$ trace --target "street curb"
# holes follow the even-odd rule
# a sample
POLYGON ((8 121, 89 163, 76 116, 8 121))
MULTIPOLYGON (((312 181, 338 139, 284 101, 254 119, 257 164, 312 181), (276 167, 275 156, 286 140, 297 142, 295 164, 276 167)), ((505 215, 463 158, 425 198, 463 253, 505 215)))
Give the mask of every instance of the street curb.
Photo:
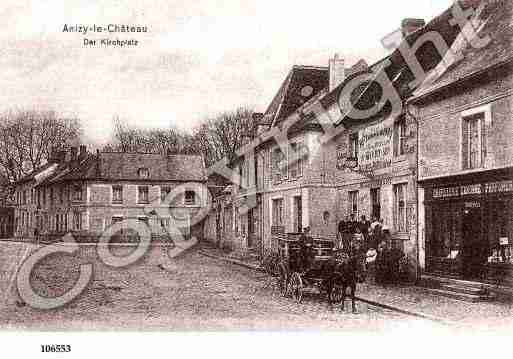
MULTIPOLYGON (((430 315, 420 312, 413 311, 398 307, 378 302, 365 298, 356 296, 355 299, 358 301, 362 302, 378 307, 408 315, 428 320, 447 325, 454 326, 458 324, 445 319, 430 315)), ((224 257, 220 256, 214 255, 200 251, 199 253, 204 256, 238 265, 250 269, 265 273, 265 271, 262 267, 234 259, 224 257)))
POLYGON ((266 273, 266 271, 260 266, 251 264, 238 260, 230 258, 215 255, 201 251, 198 254, 215 259, 220 260, 234 264, 250 269, 264 273, 266 273))
POLYGON ((404 314, 421 318, 447 325, 453 326, 458 325, 458 323, 452 322, 446 319, 430 315, 420 312, 413 311, 394 306, 378 302, 365 298, 356 296, 355 299, 362 302, 375 306, 390 310, 404 314))

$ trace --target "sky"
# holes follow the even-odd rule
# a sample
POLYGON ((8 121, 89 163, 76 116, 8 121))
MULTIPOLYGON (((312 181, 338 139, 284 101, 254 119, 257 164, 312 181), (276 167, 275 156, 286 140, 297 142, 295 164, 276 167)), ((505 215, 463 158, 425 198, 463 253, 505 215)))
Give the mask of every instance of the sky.
POLYGON ((69 0, 2 0, 0 7, 0 22, 4 24, 0 33, 0 112, 15 109, 54 110, 63 115, 78 117, 84 126, 84 143, 101 147, 111 139, 113 117, 118 116, 132 125, 148 128, 173 127, 190 131, 203 120, 220 112, 233 110, 241 106, 247 106, 261 112, 265 110, 293 65, 327 66, 330 57, 337 53, 344 58, 348 67, 363 58, 370 64, 386 55, 379 39, 399 28, 402 19, 412 17, 430 20, 450 6, 452 0, 366 0, 350 1, 216 0, 130 0, 75 1, 69 0), (83 34, 62 32, 65 25, 94 25, 123 24, 148 27, 148 33, 93 33, 83 34), (135 39, 140 43, 136 47, 113 48, 83 46, 84 39, 135 39))

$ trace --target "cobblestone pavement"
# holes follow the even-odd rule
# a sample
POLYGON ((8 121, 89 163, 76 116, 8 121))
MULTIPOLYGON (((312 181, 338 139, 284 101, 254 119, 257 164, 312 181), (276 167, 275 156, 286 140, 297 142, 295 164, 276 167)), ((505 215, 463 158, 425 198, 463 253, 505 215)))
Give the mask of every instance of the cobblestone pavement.
POLYGON ((143 261, 125 269, 113 269, 100 264, 94 258, 94 248, 83 248, 78 256, 53 257, 41 263, 33 275, 34 286, 44 295, 51 296, 61 293, 78 277, 78 263, 94 261, 95 276, 90 286, 82 296, 64 308, 47 311, 35 310, 26 306, 12 304, 0 310, 0 329, 65 330, 302 330, 345 330, 380 331, 403 330, 412 326, 437 327, 442 326, 425 320, 412 318, 358 302, 358 314, 343 313, 338 309, 329 309, 325 301, 314 295, 307 296, 301 305, 288 298, 282 298, 266 275, 201 255, 197 250, 193 250, 163 268, 164 255, 161 248, 157 248, 143 261))

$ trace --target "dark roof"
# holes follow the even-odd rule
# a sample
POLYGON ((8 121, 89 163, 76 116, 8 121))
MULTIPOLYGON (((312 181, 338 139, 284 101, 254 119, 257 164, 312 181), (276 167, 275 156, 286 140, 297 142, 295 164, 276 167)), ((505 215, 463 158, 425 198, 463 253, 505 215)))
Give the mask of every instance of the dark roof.
MULTIPOLYGON (((398 49, 388 56, 369 67, 373 72, 384 73, 392 82, 395 88, 402 100, 408 99, 416 89, 408 86, 410 82, 414 80, 414 76, 410 68, 398 49), (388 66, 384 67, 385 61, 389 62, 388 66)), ((459 27, 451 24, 452 16, 452 5, 451 7, 418 30, 408 35, 404 40, 411 46, 422 36, 429 32, 434 31, 441 35, 450 48, 460 32, 459 27)), ((376 101, 381 100, 382 94, 381 86, 375 81, 364 82, 351 93, 351 101, 357 109, 367 109, 373 106, 376 101)), ((416 56, 425 71, 428 72, 434 69, 438 65, 445 54, 439 54, 437 50, 432 43, 427 42, 417 50, 416 56)), ((376 115, 364 120, 351 118, 351 114, 349 114, 342 120, 345 125, 354 125, 363 122, 373 121, 378 118, 386 117, 390 114, 391 106, 388 102, 376 115)), ((348 76, 345 81, 327 95, 322 100, 323 105, 327 107, 335 103, 338 99, 339 95, 346 84, 351 80, 352 76, 348 76)), ((360 74, 355 72, 354 76, 360 74)))
POLYGON ((90 154, 78 163, 68 162, 61 164, 52 176, 43 181, 40 185, 64 181, 83 180, 104 180, 108 181, 131 180, 140 180, 139 173, 139 169, 146 168, 149 170, 149 176, 147 180, 154 181, 207 181, 206 170, 202 156, 188 155, 167 155, 144 153, 133 153, 103 152, 96 155, 90 154))
POLYGON ((40 167, 34 170, 27 175, 16 181, 17 186, 18 185, 29 182, 35 180, 35 177, 55 165, 55 162, 47 162, 47 163, 40 167))
POLYGON ((265 113, 262 123, 268 123, 275 124, 284 120, 299 107, 320 91, 327 87, 329 82, 329 72, 327 67, 296 66, 291 70, 278 91, 265 113), (311 91, 303 91, 306 87, 311 87, 311 91))
POLYGON ((486 1, 486 5, 479 17, 479 23, 483 24, 482 28, 478 33, 479 38, 483 39, 487 37, 491 40, 487 45, 481 48, 475 48, 467 43, 467 46, 460 50, 462 55, 462 59, 450 65, 442 75, 426 86, 422 88, 416 93, 416 97, 421 97, 447 86, 460 80, 471 76, 502 63, 513 60, 513 2, 506 0, 486 1))

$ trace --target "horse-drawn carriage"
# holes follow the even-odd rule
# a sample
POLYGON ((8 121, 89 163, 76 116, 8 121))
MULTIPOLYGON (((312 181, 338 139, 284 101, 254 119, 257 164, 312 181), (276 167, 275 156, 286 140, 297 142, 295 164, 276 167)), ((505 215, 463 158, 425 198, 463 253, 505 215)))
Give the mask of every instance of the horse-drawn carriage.
POLYGON ((292 296, 299 304, 302 300, 305 292, 317 292, 322 295, 326 295, 330 303, 341 303, 345 297, 345 289, 351 286, 351 293, 354 298, 354 266, 348 266, 351 262, 348 257, 345 262, 340 252, 334 251, 334 242, 330 239, 316 237, 306 237, 302 239, 300 234, 290 234, 279 239, 280 270, 278 284, 283 296, 292 296))

